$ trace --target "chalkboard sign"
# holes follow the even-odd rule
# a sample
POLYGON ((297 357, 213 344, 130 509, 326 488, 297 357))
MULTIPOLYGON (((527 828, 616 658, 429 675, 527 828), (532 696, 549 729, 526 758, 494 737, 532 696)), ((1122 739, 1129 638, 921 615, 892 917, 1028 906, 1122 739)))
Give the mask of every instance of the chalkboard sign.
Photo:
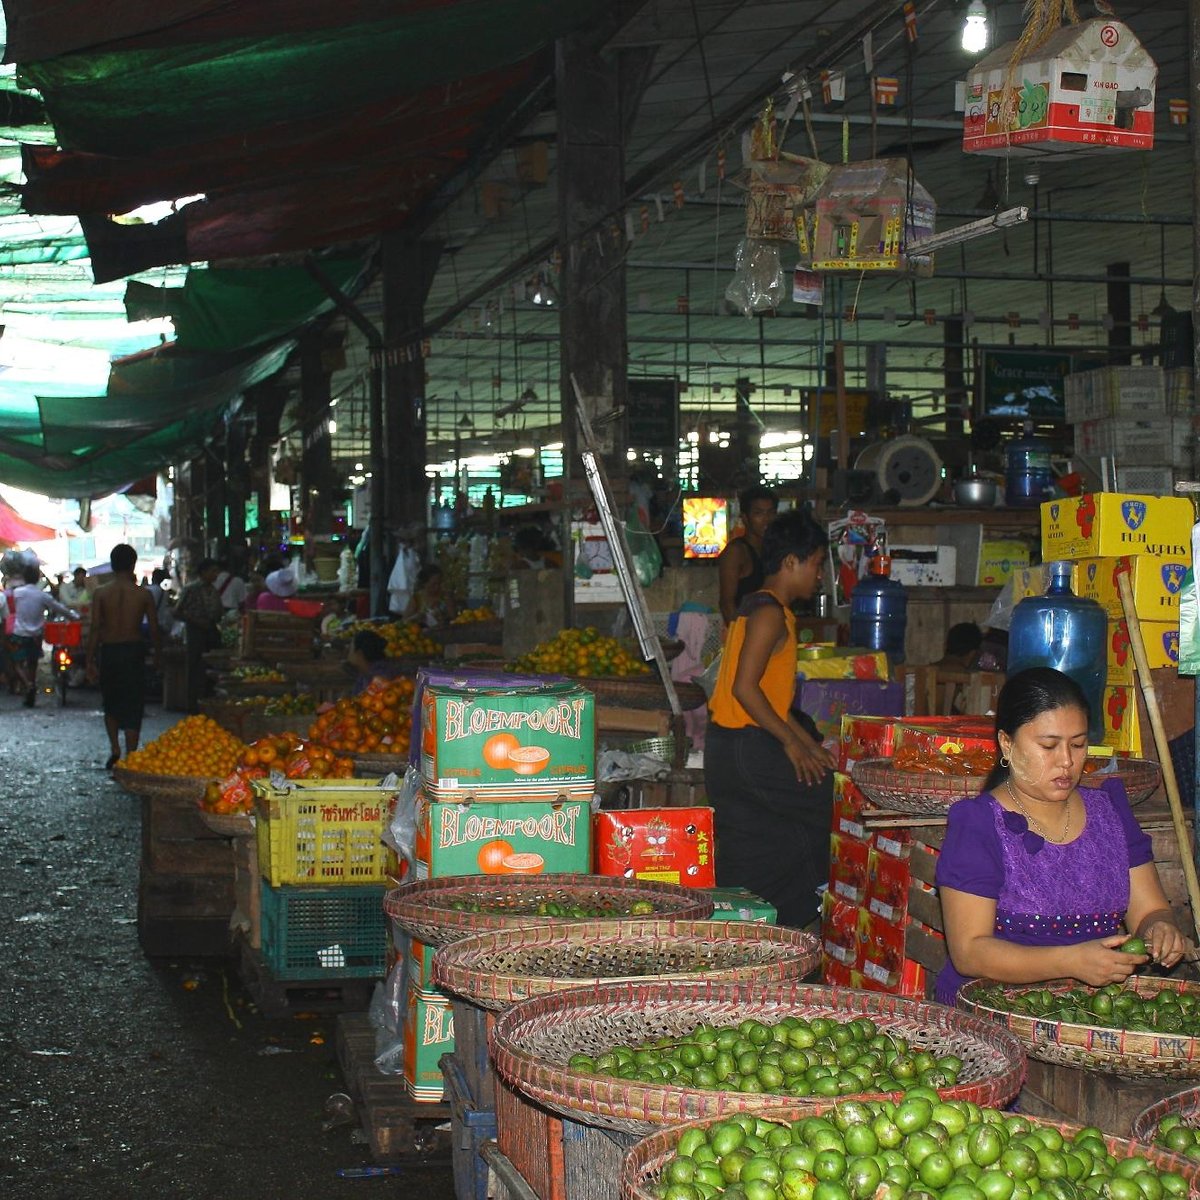
POLYGON ((641 377, 627 379, 628 399, 626 429, 628 446, 636 450, 667 451, 673 454, 677 452, 679 432, 679 381, 673 377, 641 377))

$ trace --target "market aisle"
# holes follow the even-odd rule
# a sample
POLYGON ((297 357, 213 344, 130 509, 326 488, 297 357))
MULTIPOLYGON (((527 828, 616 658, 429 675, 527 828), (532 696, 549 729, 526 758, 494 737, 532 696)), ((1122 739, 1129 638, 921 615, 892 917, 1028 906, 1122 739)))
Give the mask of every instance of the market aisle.
MULTIPOLYGON (((448 1163, 389 1178, 350 1181, 336 1178, 335 1170, 372 1161, 347 1126, 322 1133, 325 1100, 343 1087, 334 1052, 333 1019, 267 1021, 250 1010, 234 973, 218 963, 148 962, 138 947, 135 922, 140 826, 138 803, 117 788, 102 769, 106 745, 94 692, 75 692, 65 712, 47 698, 29 711, 14 697, 0 695, 0 837, 5 859, 0 892, 0 921, 7 931, 0 988, 0 1194, 8 1200, 50 1200, 154 1197, 257 1200, 415 1195, 446 1200, 453 1194, 448 1163)), ((175 719, 155 713, 147 720, 147 741, 175 719)))

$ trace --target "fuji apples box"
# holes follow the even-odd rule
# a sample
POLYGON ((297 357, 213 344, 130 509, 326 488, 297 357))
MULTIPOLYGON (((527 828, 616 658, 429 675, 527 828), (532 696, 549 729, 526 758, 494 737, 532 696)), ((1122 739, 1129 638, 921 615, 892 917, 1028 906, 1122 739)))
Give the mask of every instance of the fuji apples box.
POLYGON ((567 682, 535 688, 460 688, 431 684, 425 688, 421 704, 421 771, 427 792, 433 799, 520 802, 560 800, 566 798, 590 800, 595 791, 596 735, 593 693, 567 682))

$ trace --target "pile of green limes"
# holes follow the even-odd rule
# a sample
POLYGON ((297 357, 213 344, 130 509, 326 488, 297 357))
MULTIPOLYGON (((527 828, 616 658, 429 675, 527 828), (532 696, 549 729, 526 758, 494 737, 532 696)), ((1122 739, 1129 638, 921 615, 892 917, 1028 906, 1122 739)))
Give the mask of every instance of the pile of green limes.
POLYGON ((1177 1113, 1164 1117, 1158 1124, 1155 1137, 1155 1142, 1169 1150, 1193 1159, 1200 1160, 1200 1130, 1188 1123, 1184 1117, 1177 1113))
POLYGON ((1055 992, 1045 988, 1014 992, 998 987, 981 989, 975 997, 978 1002, 988 1007, 1049 1020, 1134 1031, 1155 1032, 1200 1036, 1200 993, 1180 992, 1166 985, 1150 998, 1116 984, 1109 984, 1097 990, 1079 986, 1063 992, 1055 992))
POLYGON ((807 1097, 831 1097, 869 1093, 900 1093, 916 1087, 943 1088, 955 1085, 964 1063, 952 1053, 938 1057, 927 1050, 914 1051, 907 1039, 881 1030, 867 1017, 841 1022, 826 1017, 803 1018, 789 1016, 774 1024, 748 1019, 735 1026, 700 1025, 687 1034, 650 1041, 635 1047, 617 1046, 598 1055, 575 1054, 568 1061, 569 1069, 649 1083, 667 1082, 683 1087, 807 1097))
POLYGON ((662 1170, 657 1190, 661 1200, 894 1200, 917 1197, 928 1200, 1172 1200, 1186 1200, 1190 1186, 1181 1174, 1158 1170, 1143 1157, 1115 1158, 1096 1127, 1085 1127, 1068 1140, 1053 1126, 1036 1126, 1024 1118, 962 1102, 942 1102, 934 1091, 921 1089, 899 1103, 844 1101, 825 1115, 783 1124, 739 1113, 704 1129, 688 1129, 662 1170))
POLYGON ((522 915, 577 919, 598 918, 617 919, 628 916, 650 916, 656 913, 655 904, 646 900, 637 900, 623 907, 615 904, 601 905, 572 903, 568 901, 542 901, 529 908, 491 905, 486 902, 463 900, 452 901, 450 907, 455 911, 504 916, 511 915, 522 915))

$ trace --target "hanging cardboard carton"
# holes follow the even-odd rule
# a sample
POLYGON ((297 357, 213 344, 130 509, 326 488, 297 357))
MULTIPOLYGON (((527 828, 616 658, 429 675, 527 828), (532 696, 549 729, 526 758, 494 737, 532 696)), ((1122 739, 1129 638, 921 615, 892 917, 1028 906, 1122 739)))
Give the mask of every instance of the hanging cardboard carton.
MULTIPOLYGON (((933 234, 936 206, 932 197, 910 174, 904 158, 887 158, 833 166, 817 194, 812 267, 817 271, 906 271, 909 267, 905 254, 906 245, 933 234)), ((927 256, 917 266, 917 274, 932 275, 932 256, 927 256)))
POLYGON ((1154 140, 1154 107, 1157 66, 1129 28, 1118 20, 1100 18, 1063 27, 1020 63, 1010 65, 1016 42, 1002 46, 980 61, 968 74, 963 151, 988 154, 1040 155, 1049 153, 1152 148, 1154 140))

